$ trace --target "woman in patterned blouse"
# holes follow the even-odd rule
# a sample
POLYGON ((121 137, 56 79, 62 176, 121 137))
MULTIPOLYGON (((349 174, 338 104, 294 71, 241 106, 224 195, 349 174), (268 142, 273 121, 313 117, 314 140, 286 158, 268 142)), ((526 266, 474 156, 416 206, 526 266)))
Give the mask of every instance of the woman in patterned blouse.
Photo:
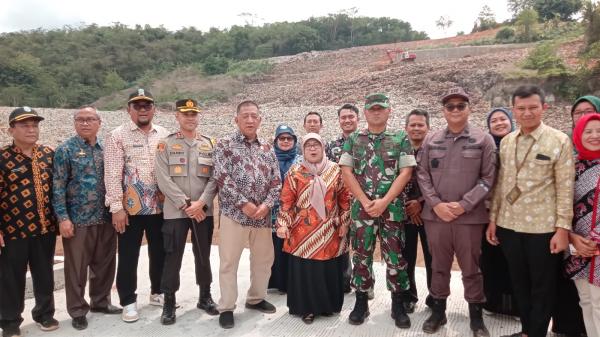
POLYGON ((328 160, 324 152, 325 147, 322 139, 318 134, 310 133, 303 138, 304 159, 302 163, 294 164, 289 170, 284 182, 280 202, 281 206, 276 223, 278 236, 284 240, 284 251, 290 254, 288 268, 288 292, 287 303, 290 314, 301 316, 305 323, 310 324, 317 315, 329 316, 340 311, 343 303, 343 261, 340 256, 347 250, 346 235, 350 221, 350 204, 351 196, 348 189, 343 185, 340 168, 337 164, 328 160))
POLYGON ((566 272, 574 281, 578 291, 586 329, 589 337, 600 337, 600 262, 598 246, 600 242, 600 227, 598 219, 598 199, 600 192, 600 144, 600 114, 585 114, 577 123, 573 133, 573 140, 578 152, 576 167, 576 174, 574 200, 574 214, 572 232, 569 237, 573 248, 565 266, 566 272))

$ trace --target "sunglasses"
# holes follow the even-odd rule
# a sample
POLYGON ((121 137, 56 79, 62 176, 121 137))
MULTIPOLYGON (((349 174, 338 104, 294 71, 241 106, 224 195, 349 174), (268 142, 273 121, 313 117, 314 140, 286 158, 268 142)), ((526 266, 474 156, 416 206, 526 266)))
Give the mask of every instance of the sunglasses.
POLYGON ((154 104, 152 103, 133 103, 132 105, 135 110, 139 111, 143 110, 147 111, 152 109, 154 106, 154 104))
POLYGON ((290 136, 282 136, 277 138, 279 139, 277 140, 282 141, 286 141, 290 142, 294 140, 294 138, 290 136))
POLYGON ((450 112, 455 110, 456 109, 461 112, 465 110, 468 105, 467 103, 462 103, 454 104, 448 103, 450 104, 445 104, 444 107, 446 110, 450 112))

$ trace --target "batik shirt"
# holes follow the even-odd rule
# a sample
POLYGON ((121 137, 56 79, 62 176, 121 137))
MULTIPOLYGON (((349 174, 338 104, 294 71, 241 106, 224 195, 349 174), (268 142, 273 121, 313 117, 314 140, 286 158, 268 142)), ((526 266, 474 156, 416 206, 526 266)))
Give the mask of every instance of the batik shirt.
MULTIPOLYGON (((351 134, 345 143, 339 165, 352 167, 354 175, 365 194, 372 200, 384 197, 391 187, 394 181, 398 176, 402 168, 416 166, 416 162, 411 145, 405 133, 401 131, 396 132, 387 130, 379 134, 374 134, 365 129, 351 134)), ((388 206, 386 211, 382 215, 387 221, 401 221, 405 219, 404 206, 401 196, 394 199, 388 206)), ((358 200, 354 200, 351 213, 352 219, 359 220, 372 219, 364 209, 362 205, 358 200)))
POLYGON ((20 149, 13 145, 9 145, 0 149, 0 201, 1 219, 0 228, 5 240, 25 239, 42 234, 57 232, 50 199, 52 190, 52 167, 54 152, 51 148, 41 145, 36 145, 33 149, 32 157, 24 155, 20 149))
POLYGON ((241 211, 246 202, 251 202, 258 206, 264 203, 267 207, 272 208, 281 191, 281 182, 278 162, 272 147, 265 141, 258 139, 249 141, 238 131, 233 135, 217 142, 213 156, 215 176, 219 190, 219 204, 221 213, 244 226, 257 227, 270 227, 271 223, 270 213, 263 219, 256 220, 248 217, 241 211))
POLYGON ((93 145, 86 142, 79 136, 74 136, 62 143, 56 150, 53 169, 53 195, 52 202, 58 221, 70 220, 76 226, 88 226, 106 223, 110 219, 108 209, 105 205, 104 167, 103 152, 103 143, 99 140, 93 145))
POLYGON ((114 213, 120 210, 125 209, 129 215, 142 215, 161 214, 163 197, 159 190, 154 172, 155 156, 158 142, 170 133, 164 128, 154 124, 148 133, 143 132, 134 122, 130 121, 112 131, 105 143, 104 158, 105 166, 106 205, 110 207, 110 212, 114 213))

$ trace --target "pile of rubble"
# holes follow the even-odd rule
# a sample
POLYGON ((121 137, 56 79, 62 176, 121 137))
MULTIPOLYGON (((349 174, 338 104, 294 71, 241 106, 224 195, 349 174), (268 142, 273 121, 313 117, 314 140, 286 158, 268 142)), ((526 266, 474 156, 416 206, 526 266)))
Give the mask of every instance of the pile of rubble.
MULTIPOLYGON (((513 68, 527 56, 529 45, 517 46, 510 50, 496 51, 491 49, 488 54, 444 59, 444 54, 440 48, 440 57, 420 62, 417 54, 417 62, 399 62, 390 64, 384 52, 390 45, 351 48, 343 50, 305 53, 293 56, 276 58, 273 71, 267 75, 247 80, 241 92, 225 103, 217 103, 207 107, 203 115, 200 128, 201 132, 216 137, 221 137, 236 129, 233 121, 236 104, 245 99, 251 99, 260 103, 264 118, 260 136, 271 138, 278 123, 286 123, 302 134, 302 123, 304 115, 311 110, 321 113, 324 119, 324 136, 330 140, 338 135, 337 108, 346 103, 355 103, 360 107, 366 94, 374 92, 386 92, 391 98, 393 113, 390 123, 392 128, 401 128, 406 113, 415 108, 423 108, 431 112, 433 128, 440 128, 443 124, 439 100, 443 92, 451 86, 462 85, 472 96, 473 109, 472 122, 480 126, 485 126, 485 115, 492 105, 509 105, 510 89, 497 88, 505 83, 501 74, 507 69, 513 68)), ((46 119, 42 128, 42 141, 54 146, 73 134, 72 110, 38 109, 46 119)), ((566 131, 571 126, 567 107, 553 106, 545 119, 548 124, 566 131)), ((102 111, 102 121, 103 134, 129 119, 127 111, 102 111)), ((5 123, 12 108, 0 108, 0 144, 9 141, 5 123)), ((156 118, 158 123, 172 130, 176 128, 172 111, 159 111, 156 118)))

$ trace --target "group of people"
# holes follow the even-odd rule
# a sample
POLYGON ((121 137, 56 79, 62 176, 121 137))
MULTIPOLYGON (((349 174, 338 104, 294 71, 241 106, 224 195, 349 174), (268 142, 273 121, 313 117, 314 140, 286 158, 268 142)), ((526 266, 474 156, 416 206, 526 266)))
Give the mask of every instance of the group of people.
POLYGON ((358 326, 367 319, 374 288, 373 261, 377 239, 386 265, 385 282, 391 294, 390 316, 398 328, 409 330, 418 299, 415 270, 419 240, 426 267, 429 315, 421 328, 425 333, 435 333, 447 322, 446 305, 450 290, 450 275, 455 255, 460 268, 473 336, 489 336, 483 312, 518 316, 523 329, 509 336, 545 337, 552 317, 554 332, 600 337, 600 230, 597 217, 600 182, 600 99, 591 95, 578 99, 572 107, 573 131, 571 137, 541 122, 547 106, 542 88, 528 85, 517 88, 512 96, 512 108, 494 108, 487 116, 488 133, 470 123, 471 99, 462 87, 451 88, 439 101, 447 126, 430 132, 430 113, 418 108, 406 114, 404 130, 391 130, 387 123, 392 111, 389 97, 381 92, 366 96, 363 113, 367 128, 359 129, 360 109, 349 103, 337 110, 341 136, 328 143, 319 134, 323 125, 321 114, 310 112, 304 117, 305 136, 299 137, 289 125, 278 125, 273 142, 257 137, 262 118, 258 103, 248 100, 238 104, 235 113, 236 132, 218 141, 197 132, 201 110, 193 98, 176 101, 177 132, 171 133, 153 122, 156 105, 149 90, 139 89, 130 94, 126 107, 131 120, 111 131, 106 140, 97 137, 102 121, 95 107, 85 106, 73 113, 75 135, 54 149, 38 143, 41 115, 27 106, 11 112, 8 123, 13 142, 0 150, 0 324, 4 336, 19 336, 24 307, 25 275, 29 268, 34 287, 33 319, 44 332, 59 328, 54 315, 53 260, 57 234, 63 237, 67 309, 75 329, 86 329, 88 311, 121 315, 123 322, 137 322, 137 266, 144 234, 148 244, 151 305, 162 306, 161 324, 175 324, 181 264, 190 231, 199 293, 197 307, 210 315, 218 315, 221 328, 232 329, 238 294, 237 271, 244 247, 249 247, 251 277, 244 307, 266 313, 275 313, 277 308, 266 300, 268 288, 287 294, 288 311, 309 325, 318 317, 340 313, 346 293, 354 289, 355 301, 348 322, 358 326), (220 298, 216 304, 211 297, 212 272, 209 258, 215 221, 213 200, 219 196, 219 274, 220 298), (111 303, 110 292, 115 275, 121 309, 111 303), (84 298, 89 268, 89 304, 84 298))

